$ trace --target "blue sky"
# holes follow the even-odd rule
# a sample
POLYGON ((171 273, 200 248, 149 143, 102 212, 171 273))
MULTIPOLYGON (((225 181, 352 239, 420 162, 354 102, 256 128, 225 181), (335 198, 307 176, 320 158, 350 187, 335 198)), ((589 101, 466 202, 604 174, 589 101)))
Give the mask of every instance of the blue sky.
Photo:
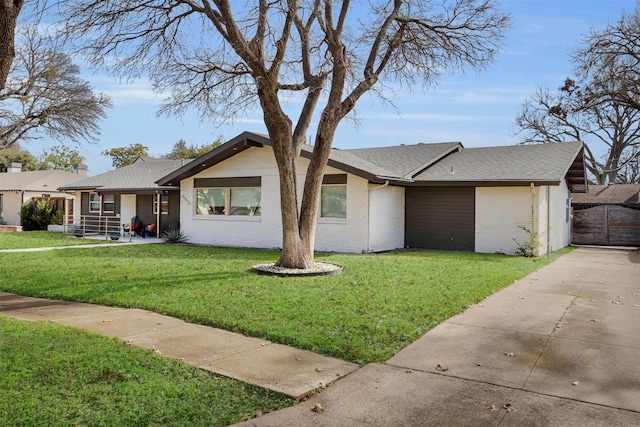
MULTIPOLYGON (((598 28, 617 21, 624 10, 632 14, 637 0, 502 0, 503 10, 512 15, 513 27, 507 34, 504 49, 495 62, 484 71, 443 77, 432 89, 399 92, 392 100, 396 108, 384 104, 377 97, 362 98, 356 106, 358 123, 346 119, 340 124, 334 140, 334 148, 356 148, 403 144, 459 141, 466 147, 514 145, 518 142, 514 121, 524 101, 540 86, 556 89, 573 70, 568 56, 577 46, 578 39, 592 27, 598 28)), ((162 98, 153 94, 149 85, 143 81, 121 86, 112 78, 87 71, 85 77, 96 89, 111 95, 114 105, 107 112, 108 118, 101 122, 101 134, 96 145, 83 144, 78 150, 86 159, 90 176, 112 169, 111 160, 99 153, 110 148, 138 143, 148 146, 150 156, 166 154, 178 140, 183 139, 189 144, 199 145, 211 142, 220 136, 227 140, 246 130, 266 134, 259 110, 228 124, 217 126, 199 121, 195 111, 180 119, 155 116, 162 98)), ((38 140, 22 145, 35 154, 41 154, 42 148, 53 144, 50 140, 38 140)))

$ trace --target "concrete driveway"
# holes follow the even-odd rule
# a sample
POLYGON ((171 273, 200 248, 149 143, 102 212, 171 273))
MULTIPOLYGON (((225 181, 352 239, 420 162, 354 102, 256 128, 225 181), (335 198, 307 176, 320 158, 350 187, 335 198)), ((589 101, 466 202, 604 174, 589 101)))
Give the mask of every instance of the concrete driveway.
POLYGON ((240 424, 244 426, 611 426, 640 426, 640 255, 634 249, 580 248, 443 323, 382 365, 367 365, 301 404, 240 424))

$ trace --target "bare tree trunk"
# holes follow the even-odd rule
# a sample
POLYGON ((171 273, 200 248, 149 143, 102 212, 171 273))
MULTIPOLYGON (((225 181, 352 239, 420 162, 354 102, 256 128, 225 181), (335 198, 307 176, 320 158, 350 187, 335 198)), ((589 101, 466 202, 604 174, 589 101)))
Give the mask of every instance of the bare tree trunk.
POLYGON ((300 218, 297 191, 297 165, 300 141, 294 141, 291 121, 281 109, 277 97, 278 90, 277 81, 266 78, 257 79, 260 103, 263 109, 264 119, 269 135, 279 173, 280 187, 280 202, 283 231, 282 254, 276 265, 289 268, 307 269, 314 265, 313 250, 309 250, 300 232, 300 218))
POLYGON ((0 90, 4 89, 13 60, 15 56, 15 30, 18 16, 23 5, 23 0, 0 0, 0 90))
MULTIPOLYGON (((286 162, 286 159, 276 153, 276 160, 279 164, 280 190, 280 202, 283 231, 282 254, 276 265, 283 267, 305 269, 312 267, 314 263, 313 250, 309 248, 300 232, 300 218, 298 209, 297 188, 297 172, 296 157, 292 162, 289 157, 290 163, 281 165, 283 161, 286 162)), ((293 139, 290 133, 286 136, 285 140, 278 143, 290 145, 286 149, 293 149, 293 139)))

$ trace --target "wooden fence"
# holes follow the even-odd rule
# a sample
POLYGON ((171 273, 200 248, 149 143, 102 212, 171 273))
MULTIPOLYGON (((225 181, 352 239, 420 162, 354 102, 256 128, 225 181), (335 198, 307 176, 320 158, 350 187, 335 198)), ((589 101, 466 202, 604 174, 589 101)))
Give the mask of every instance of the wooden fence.
POLYGON ((572 233, 572 243, 576 244, 591 245, 634 246, 640 246, 640 209, 616 205, 599 205, 585 209, 574 210, 573 214, 572 233))

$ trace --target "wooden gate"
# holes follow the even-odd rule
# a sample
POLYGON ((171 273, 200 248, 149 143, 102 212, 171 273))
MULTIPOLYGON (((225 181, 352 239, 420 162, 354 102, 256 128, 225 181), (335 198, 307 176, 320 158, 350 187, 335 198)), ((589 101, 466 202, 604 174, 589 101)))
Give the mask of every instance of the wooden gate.
POLYGON ((640 246, 640 209, 616 205, 600 205, 580 210, 574 210, 573 214, 572 233, 572 243, 576 244, 593 245, 634 246, 640 246))

